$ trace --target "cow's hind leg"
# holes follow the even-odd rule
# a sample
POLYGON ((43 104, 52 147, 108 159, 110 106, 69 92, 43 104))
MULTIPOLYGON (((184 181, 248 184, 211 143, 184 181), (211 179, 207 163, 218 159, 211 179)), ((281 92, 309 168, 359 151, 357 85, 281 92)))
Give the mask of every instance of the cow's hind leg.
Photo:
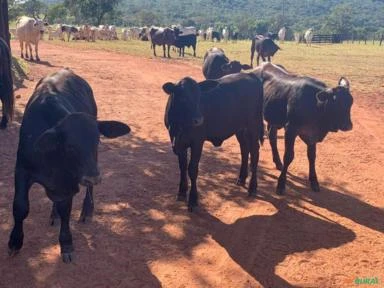
POLYGON ((198 196, 197 185, 198 167, 202 151, 202 143, 201 143, 196 145, 196 144, 192 145, 191 150, 191 157, 188 168, 188 173, 191 180, 191 186, 188 204, 189 211, 192 212, 194 207, 198 206, 198 196))
POLYGON ((28 43, 28 46, 30 54, 30 60, 33 61, 34 60, 32 52, 32 44, 30 43, 28 43))
POLYGON ((244 130, 239 132, 235 135, 240 145, 241 155, 241 164, 239 177, 236 184, 238 185, 245 186, 246 182, 246 178, 248 177, 248 161, 250 149, 247 139, 246 130, 244 130))
POLYGON ((188 165, 188 156, 187 149, 186 149, 178 155, 178 159, 179 165, 180 174, 179 191, 177 197, 177 201, 185 201, 186 199, 187 192, 188 188, 187 169, 188 165))
POLYGON ((259 159, 259 153, 260 145, 258 140, 258 131, 256 131, 257 133, 250 133, 249 137, 248 137, 250 145, 251 163, 250 165, 251 169, 251 179, 249 184, 248 191, 249 196, 255 196, 257 192, 257 170, 259 159))
POLYGON ((35 45, 35 53, 36 61, 40 61, 40 59, 38 53, 38 41, 35 45))
POLYGON ((72 198, 58 202, 57 203, 57 209, 59 216, 60 214, 61 222, 59 240, 61 251, 62 258, 63 262, 68 263, 72 261, 72 253, 74 250, 72 242, 72 236, 70 230, 69 223, 72 206, 72 198))
POLYGON ((21 54, 21 58, 24 58, 24 56, 23 52, 24 48, 23 41, 20 40, 19 42, 20 46, 21 54))
POLYGON ((22 248, 24 235, 23 230, 23 223, 24 219, 28 216, 29 210, 29 199, 28 194, 31 184, 30 178, 28 174, 25 170, 16 167, 15 178, 15 192, 13 204, 13 208, 14 226, 10 235, 10 238, 8 243, 9 253, 10 256, 17 254, 20 249, 22 248))
POLYGON ((283 169, 283 165, 280 158, 277 146, 277 129, 276 127, 269 124, 268 125, 267 127, 268 131, 268 136, 270 144, 272 150, 273 162, 275 163, 276 169, 277 169, 281 171, 283 169))
MULTIPOLYGON (((7 126, 8 121, 8 117, 6 115, 4 105, 5 105, 3 97, 2 98, 0 94, 1 103, 2 101, 2 105, 3 109, 2 107, 3 112, 0 124, 0 129, 5 129, 7 126)), ((5 98, 5 95, 4 96, 5 98)))
POLYGON ((290 164, 293 161, 294 157, 294 143, 298 133, 288 126, 286 129, 285 136, 285 146, 284 161, 283 168, 280 175, 278 179, 278 183, 276 193, 281 195, 285 193, 286 177, 287 171, 290 164))
POLYGON ((309 162, 309 179, 311 187, 312 190, 316 192, 320 191, 320 189, 317 177, 315 168, 316 152, 316 144, 309 144, 311 145, 307 145, 307 154, 309 162))
POLYGON ((79 222, 86 222, 87 219, 91 219, 93 215, 94 209, 93 190, 93 185, 89 185, 86 189, 86 194, 83 203, 83 205, 80 217, 79 222))

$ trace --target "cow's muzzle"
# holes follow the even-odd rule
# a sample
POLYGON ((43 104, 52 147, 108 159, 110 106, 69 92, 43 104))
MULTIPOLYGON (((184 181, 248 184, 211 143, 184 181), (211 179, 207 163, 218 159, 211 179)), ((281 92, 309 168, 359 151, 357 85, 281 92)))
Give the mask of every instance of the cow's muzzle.
POLYGON ((83 176, 80 182, 81 185, 86 186, 92 185, 96 185, 100 183, 101 183, 101 176, 99 175, 95 175, 97 176, 83 176))

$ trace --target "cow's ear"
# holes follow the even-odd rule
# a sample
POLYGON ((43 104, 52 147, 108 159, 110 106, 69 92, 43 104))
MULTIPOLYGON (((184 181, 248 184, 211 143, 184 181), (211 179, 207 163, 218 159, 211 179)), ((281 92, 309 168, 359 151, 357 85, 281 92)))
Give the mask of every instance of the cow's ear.
POLYGON ((98 121, 98 128, 101 134, 108 138, 115 138, 128 134, 131 130, 129 126, 121 122, 115 121, 98 121))
POLYGON ((201 91, 203 92, 207 92, 217 87, 219 83, 217 81, 213 80, 206 80, 204 81, 203 81, 198 84, 200 88, 201 91))
POLYGON ((248 70, 253 68, 249 65, 247 64, 242 64, 241 66, 242 70, 248 70))
POLYGON ((344 77, 341 77, 339 80, 338 85, 345 88, 349 90, 350 88, 350 84, 348 80, 344 77))
POLYGON ((55 128, 52 128, 47 130, 38 138, 34 144, 34 148, 37 152, 42 153, 52 152, 57 150, 60 141, 58 133, 55 128))
POLYGON ((166 94, 167 93, 169 95, 173 94, 173 93, 175 89, 175 84, 170 82, 165 83, 162 87, 162 88, 166 94))

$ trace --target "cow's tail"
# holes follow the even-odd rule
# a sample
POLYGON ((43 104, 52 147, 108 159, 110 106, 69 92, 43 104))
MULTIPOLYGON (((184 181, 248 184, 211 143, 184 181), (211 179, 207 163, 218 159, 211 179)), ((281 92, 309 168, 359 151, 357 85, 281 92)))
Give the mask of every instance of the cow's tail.
POLYGON ((12 120, 14 111, 14 99, 13 86, 13 82, 11 74, 11 55, 10 50, 8 46, 4 40, 0 37, 0 97, 3 104, 3 114, 7 119, 12 120))
POLYGON ((260 79, 260 83, 257 93, 258 91, 257 96, 259 100, 258 102, 257 113, 257 122, 259 126, 258 129, 259 131, 258 140, 262 146, 264 142, 264 134, 265 128, 263 115, 264 97, 263 79, 260 79))

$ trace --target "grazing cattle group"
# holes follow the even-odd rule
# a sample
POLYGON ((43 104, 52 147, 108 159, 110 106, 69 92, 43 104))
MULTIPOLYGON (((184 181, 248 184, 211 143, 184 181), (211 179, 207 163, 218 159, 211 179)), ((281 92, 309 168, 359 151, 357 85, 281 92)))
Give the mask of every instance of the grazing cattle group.
MULTIPOLYGON (((178 157, 180 179, 177 199, 181 201, 188 199, 188 208, 191 212, 198 204, 197 178, 204 142, 208 141, 218 148, 227 139, 235 135, 240 146, 241 162, 237 184, 245 186, 250 166, 251 176, 248 186, 248 196, 256 195, 258 186, 257 173, 260 146, 264 139, 264 120, 267 124, 268 137, 272 150, 273 160, 277 169, 281 171, 276 190, 278 194, 284 194, 288 168, 293 160, 295 139, 299 136, 306 143, 309 166, 309 181, 313 191, 320 191, 315 167, 316 145, 324 139, 329 132, 348 131, 352 129, 351 112, 353 101, 348 80, 342 76, 335 87, 329 87, 315 78, 296 75, 287 71, 283 66, 265 62, 259 67, 259 59, 271 61, 271 57, 281 48, 273 41, 277 34, 269 33, 265 35, 257 35, 252 39, 251 52, 251 65, 243 64, 236 60, 230 61, 222 48, 212 47, 205 53, 202 70, 206 80, 199 82, 190 77, 185 77, 175 83, 167 82, 161 87, 168 97, 164 118, 164 123, 169 135, 173 151, 178 157), (277 130, 285 127, 285 150, 282 162, 277 149, 277 130), (241 73, 252 68, 255 51, 257 55, 257 68, 241 73), (191 182, 189 190, 188 175, 191 182)), ((14 225, 10 235, 8 246, 10 255, 16 254, 23 246, 23 222, 29 214, 29 190, 34 182, 43 186, 49 199, 53 202, 50 223, 54 224, 58 217, 61 221, 59 240, 63 262, 72 262, 73 244, 69 224, 73 198, 81 185, 87 187, 79 220, 85 221, 93 215, 93 186, 101 182, 97 158, 100 134, 112 139, 130 133, 129 125, 116 121, 102 121, 97 119, 97 108, 91 87, 86 81, 66 67, 40 80, 26 106, 20 130, 15 171, 15 192, 13 204, 14 225)), ((192 46, 195 57, 198 32, 194 27, 175 27, 127 28, 123 30, 122 39, 150 39, 154 56, 156 56, 156 46, 163 46, 163 57, 170 57, 170 46, 180 49, 179 55, 184 57, 184 48, 192 46)), ((4 129, 12 118, 14 107, 13 86, 10 70, 11 56, 7 44, 0 38, 0 93, 3 113, 0 128, 4 129)), ((87 25, 79 27, 64 24, 50 30, 50 37, 54 35, 63 39, 63 34, 67 34, 67 42, 73 33, 73 38, 93 41, 97 38, 108 40, 117 39, 116 27, 112 25, 102 25, 98 28, 87 25)), ((38 43, 47 23, 37 18, 22 17, 17 22, 16 33, 20 43, 22 57, 25 42, 26 56, 33 60, 31 44, 35 44, 35 55, 38 62, 38 43)), ((216 35, 213 27, 204 32, 208 40, 221 38, 220 32, 216 35)), ((313 33, 312 28, 303 36, 309 46, 313 33)), ((281 43, 285 38, 286 28, 284 27, 277 33, 281 43)), ((228 40, 229 30, 223 31, 224 39, 228 40)))

